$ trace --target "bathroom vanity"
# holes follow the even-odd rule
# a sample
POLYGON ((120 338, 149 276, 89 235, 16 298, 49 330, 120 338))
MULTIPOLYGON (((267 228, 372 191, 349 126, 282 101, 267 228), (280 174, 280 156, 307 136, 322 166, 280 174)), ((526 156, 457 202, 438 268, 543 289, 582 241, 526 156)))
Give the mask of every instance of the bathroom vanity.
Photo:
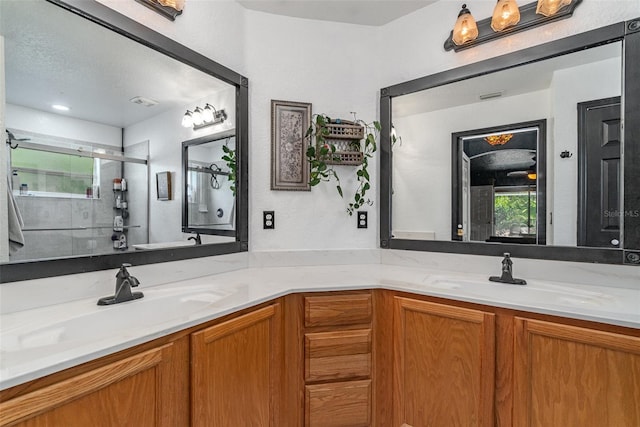
POLYGON ((3 354, 0 426, 13 425, 192 425, 331 426, 354 425, 396 426, 447 425, 599 425, 636 426, 640 421, 637 405, 640 391, 640 321, 637 310, 637 290, 630 289, 572 285, 531 280, 527 286, 495 284, 473 275, 445 275, 422 268, 387 265, 350 265, 307 267, 252 268, 144 289, 146 298, 106 309, 120 310, 108 313, 86 300, 3 315, 3 354), (42 315, 53 316, 42 327, 18 327, 28 315, 34 325, 42 315), (47 342, 37 333, 45 328, 63 328, 58 337, 47 342), (114 316, 90 334, 92 316, 114 316), (73 338, 71 323, 84 323, 73 338), (6 346, 13 333, 15 344, 6 346), (164 314, 153 318, 152 310, 164 314))

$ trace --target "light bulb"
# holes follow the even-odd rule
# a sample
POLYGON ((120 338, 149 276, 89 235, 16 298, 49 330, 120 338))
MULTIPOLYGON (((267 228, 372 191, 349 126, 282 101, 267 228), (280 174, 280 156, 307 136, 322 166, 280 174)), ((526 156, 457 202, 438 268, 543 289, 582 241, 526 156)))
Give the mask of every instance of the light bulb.
POLYGON ((459 14, 453 30, 453 34, 452 39, 455 44, 459 46, 469 41, 475 40, 478 36, 478 30, 476 22, 470 12, 466 7, 466 4, 463 4, 462 9, 459 14))
POLYGON ((188 128, 193 126, 193 120, 192 113, 188 110, 187 110, 182 119, 182 123, 181 123, 183 127, 188 128))
POLYGON ((209 123, 213 121, 214 119, 214 114, 215 108, 209 104, 207 103, 203 110, 202 115, 204 122, 209 123))
POLYGON ((196 108, 193 113, 192 118, 193 116, 193 124, 197 126, 202 125, 204 122, 202 111, 201 107, 196 107, 196 108))
POLYGON ((538 0, 538 2, 536 10, 536 14, 540 14, 549 17, 555 15, 559 10, 571 3, 571 0, 538 0))
POLYGON ((515 0, 498 0, 492 18, 491 27, 494 31, 498 32, 515 25, 520 21, 520 12, 517 4, 515 0))

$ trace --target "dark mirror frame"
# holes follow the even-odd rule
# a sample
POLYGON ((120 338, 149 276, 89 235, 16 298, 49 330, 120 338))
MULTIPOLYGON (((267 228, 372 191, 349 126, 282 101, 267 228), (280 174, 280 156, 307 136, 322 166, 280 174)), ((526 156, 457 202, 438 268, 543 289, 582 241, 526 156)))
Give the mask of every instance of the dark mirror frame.
POLYGON ((182 233, 188 233, 205 234, 210 235, 227 236, 232 237, 236 235, 236 230, 230 230, 196 227, 190 226, 188 220, 189 216, 188 207, 187 194, 189 158, 188 154, 190 147, 202 145, 210 142, 214 142, 226 139, 235 136, 235 130, 231 130, 196 138, 182 142, 182 177, 183 181, 182 196, 182 233))
POLYGON ((236 91, 236 146, 238 163, 237 168, 236 229, 234 242, 210 244, 145 251, 132 251, 114 254, 84 256, 0 264, 0 283, 50 277, 116 268, 125 262, 137 265, 158 263, 248 251, 248 79, 234 71, 158 33, 94 0, 45 0, 119 34, 234 86, 236 91))
POLYGON ((640 215, 632 215, 640 209, 640 18, 622 22, 468 65, 380 89, 381 152, 380 159, 380 248, 479 255, 500 256, 506 251, 515 257, 596 263, 640 265, 640 215), (622 233, 624 249, 548 246, 496 243, 397 239, 392 237, 392 157, 391 140, 392 102, 395 97, 487 74, 618 41, 623 41, 623 75, 624 195, 623 209, 631 214, 624 217, 624 226, 622 233))

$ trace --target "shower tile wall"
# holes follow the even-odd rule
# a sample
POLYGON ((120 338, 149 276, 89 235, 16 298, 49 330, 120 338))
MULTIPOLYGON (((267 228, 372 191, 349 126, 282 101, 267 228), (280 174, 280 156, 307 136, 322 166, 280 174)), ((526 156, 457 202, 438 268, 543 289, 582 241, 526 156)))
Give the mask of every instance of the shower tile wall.
POLYGON ((120 162, 110 161, 103 161, 101 165, 101 193, 98 198, 64 198, 54 197, 16 196, 16 201, 25 224, 25 229, 37 229, 50 228, 54 229, 88 227, 84 230, 24 231, 25 246, 10 256, 10 261, 16 261, 113 252, 113 244, 111 237, 113 233, 114 201, 112 181, 114 177, 120 176, 120 162))

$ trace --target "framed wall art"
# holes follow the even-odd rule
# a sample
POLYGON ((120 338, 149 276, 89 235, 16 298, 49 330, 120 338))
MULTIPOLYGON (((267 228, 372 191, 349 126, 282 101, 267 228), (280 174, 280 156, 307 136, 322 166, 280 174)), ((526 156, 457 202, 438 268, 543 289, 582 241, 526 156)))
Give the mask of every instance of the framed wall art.
POLYGON ((294 102, 271 100, 271 190, 310 191, 309 178, 309 163, 306 157, 307 142, 305 135, 311 124, 311 103, 294 102))
POLYGON ((160 172, 156 173, 157 195, 157 200, 171 200, 172 196, 171 181, 171 172, 166 171, 164 172, 160 172))

